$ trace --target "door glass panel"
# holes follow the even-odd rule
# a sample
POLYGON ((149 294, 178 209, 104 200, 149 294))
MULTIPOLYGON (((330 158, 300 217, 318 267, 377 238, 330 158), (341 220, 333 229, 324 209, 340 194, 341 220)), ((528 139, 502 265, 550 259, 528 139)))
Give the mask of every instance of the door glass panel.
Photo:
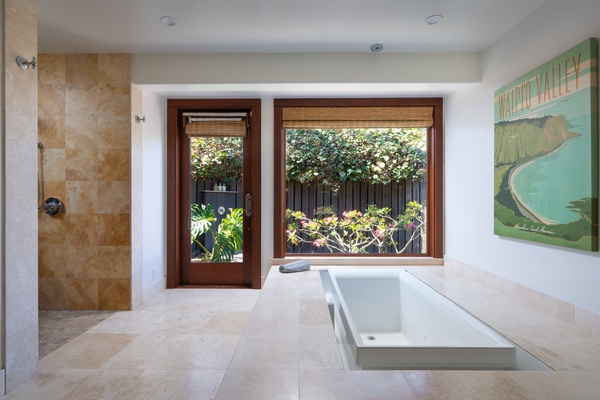
POLYGON ((243 228, 242 177, 243 157, 243 137, 191 137, 190 142, 190 164, 191 177, 190 200, 191 208, 190 219, 191 263, 213 262, 243 262, 242 246, 243 228))

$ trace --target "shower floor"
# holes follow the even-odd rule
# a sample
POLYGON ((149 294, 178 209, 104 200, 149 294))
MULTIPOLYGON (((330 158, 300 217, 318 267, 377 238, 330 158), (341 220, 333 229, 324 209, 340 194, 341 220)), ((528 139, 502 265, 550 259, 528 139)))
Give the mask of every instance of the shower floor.
POLYGON ((74 311, 70 310, 48 311, 39 310, 39 360, 88 330, 105 319, 112 315, 115 311, 74 311))

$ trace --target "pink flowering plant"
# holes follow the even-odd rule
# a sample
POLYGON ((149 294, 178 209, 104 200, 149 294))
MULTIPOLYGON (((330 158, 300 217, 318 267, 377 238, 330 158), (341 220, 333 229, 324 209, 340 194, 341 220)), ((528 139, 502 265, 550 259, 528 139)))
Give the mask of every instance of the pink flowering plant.
POLYGON ((368 253, 369 246, 374 246, 378 253, 403 253, 411 243, 422 235, 425 231, 422 205, 412 200, 407 205, 405 212, 394 219, 391 215, 391 208, 386 207, 378 208, 374 205, 369 205, 364 213, 356 210, 342 212, 340 217, 333 211, 332 207, 326 207, 316 211, 314 219, 309 218, 301 211, 286 210, 286 217, 288 221, 287 232, 287 241, 296 247, 308 243, 317 248, 323 248, 332 252, 336 251, 342 253, 368 253), (401 245, 394 238, 394 234, 399 231, 405 231, 409 233, 405 243, 401 245))

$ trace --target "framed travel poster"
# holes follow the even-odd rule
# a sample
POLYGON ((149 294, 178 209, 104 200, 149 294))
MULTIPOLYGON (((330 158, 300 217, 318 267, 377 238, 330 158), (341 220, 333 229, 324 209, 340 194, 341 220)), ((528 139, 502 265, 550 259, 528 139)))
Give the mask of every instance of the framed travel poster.
POLYGON ((494 133, 494 233, 503 236, 590 251, 598 251, 598 103, 597 80, 597 39, 591 38, 563 53, 496 91, 494 105, 495 120, 494 133))

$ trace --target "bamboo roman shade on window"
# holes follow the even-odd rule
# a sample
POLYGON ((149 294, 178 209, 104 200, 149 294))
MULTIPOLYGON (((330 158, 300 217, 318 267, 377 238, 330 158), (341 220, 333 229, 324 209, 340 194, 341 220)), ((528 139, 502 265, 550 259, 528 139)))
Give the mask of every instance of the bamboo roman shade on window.
POLYGON ((433 107, 424 107, 282 107, 283 129, 331 129, 376 128, 430 128, 433 124, 433 107))
POLYGON ((185 123, 185 132, 188 137, 247 137, 247 129, 249 126, 249 115, 246 113, 184 113, 185 123))

